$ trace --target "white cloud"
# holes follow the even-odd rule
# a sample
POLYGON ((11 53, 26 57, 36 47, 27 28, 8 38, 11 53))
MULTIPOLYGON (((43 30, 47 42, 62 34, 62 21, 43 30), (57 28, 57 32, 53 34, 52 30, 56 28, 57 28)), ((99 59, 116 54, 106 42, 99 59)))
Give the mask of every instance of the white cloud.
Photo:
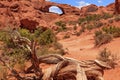
POLYGON ((62 14, 62 13, 61 9, 57 8, 59 7, 53 6, 49 8, 49 12, 58 13, 58 14, 62 14))
POLYGON ((98 3, 102 3, 102 0, 98 0, 98 3))
POLYGON ((81 1, 76 3, 78 3, 78 6, 76 7, 80 8, 84 6, 90 5, 91 4, 84 1, 81 1))

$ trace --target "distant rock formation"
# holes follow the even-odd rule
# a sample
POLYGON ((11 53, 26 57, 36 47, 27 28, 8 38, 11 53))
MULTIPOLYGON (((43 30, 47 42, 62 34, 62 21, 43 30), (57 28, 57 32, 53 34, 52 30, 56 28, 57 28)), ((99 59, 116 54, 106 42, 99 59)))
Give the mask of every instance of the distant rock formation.
POLYGON ((115 0, 115 14, 120 14, 120 0, 115 0))
POLYGON ((105 11, 109 13, 110 12, 110 9, 112 13, 113 12, 115 11, 116 13, 120 13, 120 0, 116 0, 116 2, 114 6, 116 7, 114 8, 113 9, 112 7, 113 11, 111 9, 110 7, 109 11, 105 9, 107 8, 106 7, 100 8, 97 6, 93 4, 90 5, 82 8, 80 9, 76 7, 66 4, 61 4, 53 2, 42 0, 0 0, 0 27, 4 27, 9 25, 9 24, 13 26, 20 26, 21 24, 20 25, 20 20, 25 19, 26 19, 38 22, 39 24, 39 26, 45 26, 45 27, 53 24, 52 23, 53 21, 54 23, 56 19, 56 21, 65 19, 64 21, 68 21, 69 19, 72 20, 76 18, 76 19, 83 15, 84 16, 91 14, 95 14, 101 12, 101 13, 105 11), (61 8, 62 14, 58 15, 60 14, 49 12, 49 9, 53 6, 55 6, 59 8, 60 10, 61 8))
POLYGON ((46 23, 43 25, 47 24, 47 27, 49 23, 47 22, 51 22, 51 21, 61 17, 61 15, 77 15, 79 16, 80 14, 80 9, 67 4, 61 4, 47 1, 43 0, 0 0, 0 18, 1 16, 0 23, 0 27, 5 27, 6 25, 10 25, 17 26, 21 25, 20 22, 21 19, 26 19, 36 21, 40 24, 42 22, 46 23), (63 13, 60 15, 58 14, 49 12, 49 8, 53 6, 57 6, 56 7, 60 8, 63 13))

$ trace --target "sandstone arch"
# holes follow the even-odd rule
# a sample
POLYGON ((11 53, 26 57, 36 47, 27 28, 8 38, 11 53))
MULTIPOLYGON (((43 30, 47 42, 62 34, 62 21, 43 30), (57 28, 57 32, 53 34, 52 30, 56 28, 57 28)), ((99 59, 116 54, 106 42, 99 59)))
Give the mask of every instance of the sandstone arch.
POLYGON ((54 6, 59 8, 62 12, 62 14, 66 14, 65 13, 64 9, 56 5, 54 5, 50 4, 52 5, 47 5, 41 10, 45 12, 49 12, 49 9, 54 6))
POLYGON ((44 12, 49 12, 49 8, 52 6, 55 6, 61 9, 64 15, 65 14, 69 14, 80 15, 80 9, 72 6, 71 5, 63 4, 56 3, 52 2, 44 2, 43 7, 42 5, 40 10, 44 12))
POLYGON ((63 14, 63 10, 60 10, 62 9, 56 6, 52 6, 50 7, 49 8, 49 12, 60 14, 63 14))

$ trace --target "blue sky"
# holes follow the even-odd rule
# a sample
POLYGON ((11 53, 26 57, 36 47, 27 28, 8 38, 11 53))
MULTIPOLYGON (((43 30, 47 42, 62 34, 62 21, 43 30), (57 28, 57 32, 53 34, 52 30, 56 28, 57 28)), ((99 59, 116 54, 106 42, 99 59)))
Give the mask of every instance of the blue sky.
MULTIPOLYGON (((80 8, 87 5, 92 4, 94 4, 98 6, 105 6, 115 1, 116 0, 48 0, 46 1, 50 1, 58 3, 67 4, 80 8)), ((55 11, 55 9, 58 9, 56 8, 50 10, 53 11, 51 10, 55 11)))

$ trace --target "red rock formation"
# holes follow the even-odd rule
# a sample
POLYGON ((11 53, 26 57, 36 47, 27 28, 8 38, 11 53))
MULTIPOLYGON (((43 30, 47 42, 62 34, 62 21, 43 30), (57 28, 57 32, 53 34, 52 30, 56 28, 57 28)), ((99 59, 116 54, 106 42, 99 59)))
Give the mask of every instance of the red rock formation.
POLYGON ((120 0, 115 0, 115 14, 120 14, 120 0))
POLYGON ((90 13, 96 12, 98 9, 98 7, 96 5, 92 4, 91 5, 85 6, 81 8, 81 15, 85 16, 90 13))
POLYGON ((21 21, 20 19, 20 27, 23 28, 27 29, 31 32, 35 32, 34 31, 39 24, 38 22, 31 20, 26 19, 22 19, 21 21))
POLYGON ((79 17, 80 13, 80 9, 77 8, 66 4, 60 4, 56 3, 43 0, 0 0, 0 16, 2 20, 0 20, 0 27, 4 27, 3 24, 5 24, 9 25, 9 24, 14 26, 15 25, 11 23, 14 23, 16 20, 17 25, 19 25, 21 19, 26 19, 26 18, 30 20, 34 20, 33 21, 35 20, 40 23, 42 22, 40 21, 45 21, 45 24, 47 24, 47 27, 49 23, 54 20, 58 18, 62 17, 62 16, 58 14, 53 13, 55 14, 49 12, 49 8, 52 6, 56 6, 60 8, 63 12, 63 15, 62 13, 63 17, 64 15, 78 15, 79 17))

